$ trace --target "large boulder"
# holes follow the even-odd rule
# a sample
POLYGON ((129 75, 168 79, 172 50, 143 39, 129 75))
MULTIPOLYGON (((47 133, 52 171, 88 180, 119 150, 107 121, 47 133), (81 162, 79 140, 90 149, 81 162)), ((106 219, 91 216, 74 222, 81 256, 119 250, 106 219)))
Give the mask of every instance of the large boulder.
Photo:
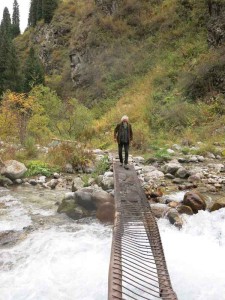
POLYGON ((110 194, 105 191, 101 190, 103 191, 94 191, 92 194, 92 199, 94 203, 98 208, 104 204, 106 203, 110 203, 114 205, 114 197, 110 194))
POLYGON ((76 203, 77 204, 82 207, 89 211, 96 210, 96 205, 93 200, 92 194, 87 192, 80 191, 76 191, 74 194, 76 203))
POLYGON ((181 203, 184 205, 188 206, 192 209, 193 213, 197 213, 200 210, 205 210, 206 208, 206 203, 203 195, 196 191, 190 191, 192 192, 187 192, 184 196, 183 201, 181 203))
POLYGON ((225 208, 225 198, 221 198, 221 199, 216 200, 212 206, 210 210, 212 212, 218 210, 222 208, 225 208))
POLYGON ((115 207, 113 203, 109 202, 106 202, 104 203, 98 207, 96 214, 96 216, 100 221, 105 223, 108 222, 113 223, 114 219, 115 211, 115 207))
POLYGON ((19 162, 15 160, 9 160, 4 162, 4 166, 1 169, 1 174, 12 180, 18 179, 23 177, 24 173, 28 170, 27 169, 24 164, 19 162))
POLYGON ((59 206, 57 210, 58 213, 64 213, 69 217, 75 220, 86 217, 90 216, 90 214, 88 211, 81 207, 78 207, 74 199, 66 200, 65 198, 59 206))

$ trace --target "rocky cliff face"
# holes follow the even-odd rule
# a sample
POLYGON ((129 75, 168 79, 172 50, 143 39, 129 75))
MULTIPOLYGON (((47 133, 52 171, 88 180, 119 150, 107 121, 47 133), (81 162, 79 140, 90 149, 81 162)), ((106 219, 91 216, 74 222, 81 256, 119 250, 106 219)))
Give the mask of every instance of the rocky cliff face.
POLYGON ((208 6, 210 18, 209 17, 208 28, 208 39, 209 45, 214 46, 214 47, 221 46, 225 41, 225 5, 224 1, 212 0, 208 0, 208 6))

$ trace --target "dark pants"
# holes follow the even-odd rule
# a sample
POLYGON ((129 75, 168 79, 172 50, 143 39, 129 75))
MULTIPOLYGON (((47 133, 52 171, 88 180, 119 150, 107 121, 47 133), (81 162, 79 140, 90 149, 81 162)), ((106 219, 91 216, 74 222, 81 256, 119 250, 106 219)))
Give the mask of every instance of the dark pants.
POLYGON ((120 143, 119 145, 118 143, 118 148, 120 163, 124 163, 122 162, 124 161, 125 164, 128 164, 128 155, 129 147, 129 143, 120 143), (123 160, 123 148, 124 148, 125 154, 125 160, 123 160))

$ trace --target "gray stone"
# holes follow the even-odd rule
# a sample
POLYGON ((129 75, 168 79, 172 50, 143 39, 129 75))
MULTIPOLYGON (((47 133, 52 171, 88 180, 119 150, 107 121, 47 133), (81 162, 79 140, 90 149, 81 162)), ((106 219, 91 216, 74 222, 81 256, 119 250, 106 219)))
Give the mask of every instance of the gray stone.
POLYGON ((82 179, 79 177, 77 177, 73 179, 72 186, 72 192, 75 192, 80 189, 84 187, 84 183, 82 179))
POLYGON ((79 191, 76 191, 74 194, 76 203, 81 206, 85 208, 85 209, 89 211, 96 210, 96 206, 94 202, 93 203, 92 195, 91 193, 79 191))
POLYGON ((176 178, 171 181, 175 184, 180 184, 184 181, 180 178, 176 178))
POLYGON ((52 189, 56 189, 54 188, 56 187, 58 183, 58 179, 51 179, 46 185, 52 189))
POLYGON ((174 175, 181 166, 179 162, 175 160, 173 161, 172 161, 166 164, 162 167, 162 171, 165 173, 169 173, 173 175, 174 175))
POLYGON ((115 173, 108 171, 104 173, 103 177, 113 177, 113 174, 115 173))
POLYGON ((55 172, 53 175, 53 176, 55 179, 59 179, 60 178, 60 174, 55 172))
POLYGON ((151 210, 153 213, 153 214, 156 218, 160 218, 165 216, 169 209, 167 205, 165 204, 159 203, 155 203, 157 204, 151 204, 151 210))
POLYGON ((169 179, 174 179, 175 177, 175 176, 169 173, 165 174, 165 177, 169 179))
POLYGON ((15 160, 9 160, 4 162, 4 166, 1 169, 1 174, 12 180, 18 179, 22 178, 25 173, 27 170, 27 169, 24 164, 19 162, 15 160))
POLYGON ((38 183, 42 184, 46 182, 46 176, 40 176, 37 181, 38 183))
POLYGON ((198 161, 198 160, 197 156, 190 156, 189 158, 189 162, 197 163, 198 161))
POLYGON ((74 172, 73 166, 72 165, 68 163, 68 165, 67 163, 64 167, 64 170, 66 173, 73 174, 74 172))
POLYGON ((181 163, 186 163, 187 161, 187 159, 185 158, 178 158, 178 162, 181 163))
POLYGON ((148 181, 151 180, 155 180, 164 178, 164 173, 158 170, 154 170, 154 171, 146 173, 145 176, 145 177, 149 178, 148 181))
POLYGON ((74 194, 76 193, 72 192, 67 192, 66 194, 65 192, 64 199, 65 200, 70 200, 75 199, 75 195, 74 194))
POLYGON ((215 155, 212 153, 208 152, 206 155, 207 158, 211 159, 215 159, 215 155))
POLYGON ((13 183, 9 178, 2 176, 0 176, 0 186, 8 186, 13 184, 13 183))
POLYGON ((113 189, 114 187, 114 181, 113 177, 106 177, 104 175, 101 183, 102 188, 105 190, 113 189))
POLYGON ((23 180, 21 179, 16 179, 15 182, 17 184, 22 184, 23 182, 23 180))
POLYGON ((205 160, 206 159, 202 156, 197 156, 198 161, 200 162, 204 162, 205 160))
POLYGON ((138 164, 140 163, 144 163, 145 159, 143 157, 139 156, 135 157, 133 157, 133 161, 138 164))
POLYGON ((188 177, 189 173, 185 168, 182 167, 178 169, 176 173, 176 176, 180 178, 184 178, 188 177))

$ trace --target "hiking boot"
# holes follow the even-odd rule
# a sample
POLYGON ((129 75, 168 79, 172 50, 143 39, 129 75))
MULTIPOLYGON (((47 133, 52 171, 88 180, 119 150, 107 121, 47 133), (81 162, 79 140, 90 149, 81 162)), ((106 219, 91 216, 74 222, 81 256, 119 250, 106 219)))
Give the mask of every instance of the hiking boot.
POLYGON ((125 163, 124 168, 128 170, 129 168, 127 164, 126 165, 125 163))
POLYGON ((120 163, 120 166, 123 167, 123 163, 120 163))

